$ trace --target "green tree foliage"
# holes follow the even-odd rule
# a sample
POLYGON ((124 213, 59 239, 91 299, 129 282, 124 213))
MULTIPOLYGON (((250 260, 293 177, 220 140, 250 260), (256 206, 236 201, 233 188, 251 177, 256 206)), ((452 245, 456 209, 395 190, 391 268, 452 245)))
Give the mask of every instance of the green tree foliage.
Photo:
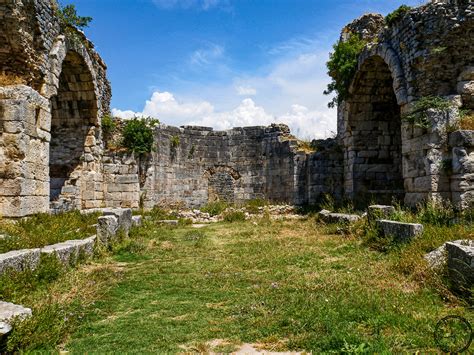
POLYGON ((444 98, 436 96, 425 96, 416 101, 413 105, 409 113, 402 116, 402 118, 408 122, 418 127, 423 128, 428 128, 430 124, 428 117, 428 110, 433 109, 439 111, 446 111, 453 107, 451 102, 444 98))
POLYGON ((131 152, 141 155, 152 152, 153 140, 153 129, 159 122, 158 120, 148 117, 136 117, 132 119, 127 121, 123 129, 122 135, 123 137, 123 141, 122 143, 125 148, 131 152))
POLYGON ((339 41, 334 46, 334 52, 330 54, 330 58, 327 63, 328 73, 333 79, 324 92, 325 96, 336 92, 336 97, 327 105, 331 108, 340 103, 348 97, 349 93, 349 88, 357 70, 358 58, 367 42, 363 40, 356 34, 351 34, 347 41, 339 41))
POLYGON ((79 16, 77 13, 76 8, 74 4, 70 4, 65 6, 61 6, 57 9, 56 13, 62 24, 67 27, 75 27, 81 29, 86 28, 93 19, 90 17, 79 16))
POLYGON ((392 26, 398 21, 402 18, 403 18, 406 13, 411 10, 411 7, 406 5, 401 5, 400 7, 386 16, 385 19, 386 24, 390 27, 392 26))

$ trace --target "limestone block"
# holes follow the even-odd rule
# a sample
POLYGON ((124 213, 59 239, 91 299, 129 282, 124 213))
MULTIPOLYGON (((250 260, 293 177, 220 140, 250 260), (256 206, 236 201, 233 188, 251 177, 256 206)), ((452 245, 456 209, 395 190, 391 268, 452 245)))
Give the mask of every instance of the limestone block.
POLYGON ((377 220, 377 224, 384 236, 388 236, 393 237, 395 242, 407 242, 419 235, 423 234, 423 225, 419 224, 407 223, 385 220, 377 220))
POLYGON ((11 329, 10 323, 15 319, 26 319, 32 315, 31 309, 18 305, 11 303, 0 301, 0 335, 4 335, 10 332, 12 328, 11 329))
POLYGON ((76 263, 79 252, 79 248, 75 241, 64 242, 46 246, 43 248, 41 248, 41 253, 45 255, 52 255, 54 254, 63 265, 70 265, 76 263))
POLYGON ((324 222, 329 223, 340 223, 347 224, 352 223, 357 221, 362 218, 358 215, 352 214, 334 213, 330 213, 328 214, 320 214, 321 217, 324 222))
POLYGON ((10 270, 16 271, 33 270, 39 265, 40 259, 40 249, 26 249, 24 250, 20 250, 8 252, 0 255, 0 275, 10 270))
POLYGON ((119 226, 118 222, 118 218, 114 215, 106 215, 98 218, 97 229, 97 237, 100 242, 106 244, 112 239, 116 236, 119 226))
POLYGON ((133 226, 134 226, 138 227, 142 225, 142 216, 140 215, 135 215, 137 216, 132 216, 132 222, 133 226))
POLYGON ((117 218, 118 228, 118 230, 120 230, 124 232, 127 237, 132 224, 132 210, 129 208, 120 208, 118 209, 105 209, 103 213, 105 217, 106 216, 113 216, 117 218))
POLYGON ((425 255, 424 258, 427 262, 430 268, 435 269, 440 269, 444 267, 446 265, 447 261, 446 244, 443 244, 443 245, 436 249, 425 255))
POLYGON ((463 293, 471 293, 471 289, 474 285, 474 241, 470 240, 464 241, 446 242, 446 248, 448 260, 448 269, 450 281, 455 289, 463 293))
POLYGON ((468 130, 457 130, 459 131, 452 132, 449 136, 449 145, 452 147, 474 147, 474 131, 468 130))

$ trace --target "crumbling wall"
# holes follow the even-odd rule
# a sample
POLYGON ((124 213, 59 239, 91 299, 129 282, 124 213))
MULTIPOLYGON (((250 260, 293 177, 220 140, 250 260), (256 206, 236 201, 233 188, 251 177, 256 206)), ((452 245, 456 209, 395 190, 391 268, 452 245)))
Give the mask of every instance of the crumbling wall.
POLYGON ((50 210, 50 201, 54 210, 100 207, 103 203, 103 193, 101 169, 102 145, 100 125, 100 117, 109 111, 110 86, 106 78, 106 67, 90 43, 81 32, 72 30, 64 31, 55 13, 57 6, 54 0, 26 0, 22 1, 0 0, 0 128, 0 184, 0 213, 5 216, 17 217, 50 210))
POLYGON ((455 183, 460 177, 450 177, 450 168, 445 166, 454 153, 448 143, 448 134, 459 118, 458 108, 472 109, 474 93, 474 40, 474 4, 470 1, 435 1, 411 10, 390 26, 385 25, 381 15, 366 14, 343 29, 341 40, 347 39, 350 33, 358 34, 370 42, 359 57, 358 69, 350 89, 350 96, 338 108, 338 138, 344 146, 344 193, 355 200, 374 199, 384 203, 391 198, 401 198, 407 205, 414 205, 429 198, 451 199, 462 206, 471 203, 465 200, 469 194, 453 195, 455 183), (416 101, 428 96, 438 96, 452 101, 454 109, 446 111, 431 110, 427 114, 426 128, 406 121, 402 117, 410 111, 416 101))

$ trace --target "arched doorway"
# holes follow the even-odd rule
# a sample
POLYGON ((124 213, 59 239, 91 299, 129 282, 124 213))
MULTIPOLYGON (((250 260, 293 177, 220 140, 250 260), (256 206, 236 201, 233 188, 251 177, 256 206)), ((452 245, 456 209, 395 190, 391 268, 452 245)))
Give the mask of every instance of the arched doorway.
POLYGON ((93 78, 84 60, 78 53, 70 51, 63 61, 57 94, 51 98, 51 112, 52 116, 51 125, 50 158, 50 200, 54 201, 60 197, 77 198, 80 192, 78 181, 81 174, 82 165, 84 161, 89 161, 92 153, 91 148, 92 144, 87 143, 92 128, 97 122, 97 113, 98 109, 97 100, 94 90, 93 78))
POLYGON ((389 67, 381 57, 373 56, 365 61, 359 70, 354 81, 348 102, 349 111, 348 122, 351 135, 351 143, 349 147, 349 169, 351 169, 352 191, 354 201, 360 205, 371 202, 384 203, 390 203, 395 198, 402 201, 404 195, 404 189, 402 173, 401 130, 401 113, 393 87, 393 79, 389 67))

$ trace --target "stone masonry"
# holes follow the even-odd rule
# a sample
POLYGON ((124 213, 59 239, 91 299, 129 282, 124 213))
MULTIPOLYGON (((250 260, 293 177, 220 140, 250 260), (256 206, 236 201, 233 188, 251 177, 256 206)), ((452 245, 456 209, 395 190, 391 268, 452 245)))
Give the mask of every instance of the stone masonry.
POLYGON ((373 201, 377 203, 390 203, 394 198, 413 205, 430 198, 448 199, 460 207, 470 207, 474 198, 474 132, 456 130, 460 109, 474 109, 474 3, 464 0, 437 0, 411 10, 389 27, 381 15, 367 14, 346 26, 340 35, 343 41, 356 34, 369 41, 358 60, 358 69, 350 88, 350 97, 338 106, 338 132, 336 138, 313 142, 317 150, 313 154, 301 150, 285 125, 236 128, 226 131, 217 131, 203 127, 175 127, 160 125, 155 129, 155 146, 150 156, 138 157, 119 151, 107 151, 102 140, 101 118, 108 113, 111 91, 106 76, 106 66, 82 32, 65 30, 55 16, 56 2, 52 0, 0 0, 0 216, 20 217, 39 212, 112 207, 150 208, 158 204, 178 203, 193 207, 217 200, 237 203, 256 198, 294 204, 315 204, 324 194, 338 199, 351 199, 361 206, 373 201), (417 101, 429 95, 441 96, 453 102, 453 108, 446 111, 428 110, 426 127, 419 127, 403 119, 417 101))

